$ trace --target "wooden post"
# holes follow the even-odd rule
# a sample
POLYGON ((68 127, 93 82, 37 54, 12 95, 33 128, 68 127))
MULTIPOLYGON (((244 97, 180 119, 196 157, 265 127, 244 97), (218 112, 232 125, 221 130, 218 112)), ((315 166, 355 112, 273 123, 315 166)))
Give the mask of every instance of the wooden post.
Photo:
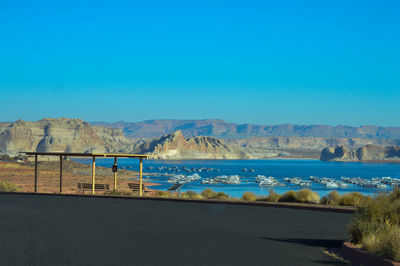
POLYGON ((38 171, 38 156, 39 155, 35 154, 35 169, 34 184, 34 192, 37 193, 37 187, 38 171))
POLYGON ((93 156, 92 167, 92 195, 95 195, 95 156, 93 156))
POLYGON ((62 192, 62 176, 63 160, 62 155, 60 155, 60 195, 62 192))
MULTIPOLYGON (((114 191, 116 191, 117 187, 117 171, 114 171, 114 191)), ((117 157, 114 157, 114 165, 118 166, 117 165, 117 157)))
POLYGON ((143 192, 142 189, 143 185, 142 182, 142 178, 143 162, 142 157, 140 157, 140 161, 139 176, 139 196, 142 196, 143 192))

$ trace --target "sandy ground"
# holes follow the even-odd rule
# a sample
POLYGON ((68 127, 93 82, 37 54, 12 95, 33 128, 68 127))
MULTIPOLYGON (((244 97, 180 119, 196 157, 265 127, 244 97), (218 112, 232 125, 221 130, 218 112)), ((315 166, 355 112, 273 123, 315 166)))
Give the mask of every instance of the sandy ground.
MULTIPOLYGON (((0 181, 7 181, 17 185, 20 192, 34 192, 34 163, 32 162, 19 163, 13 162, 0 162, 0 181)), ((63 172, 62 187, 63 193, 82 194, 81 190, 77 188, 77 183, 81 182, 88 183, 92 183, 92 171, 91 166, 67 160, 63 160, 63 172)), ((60 165, 58 161, 38 162, 38 192, 49 193, 59 193, 60 183, 60 165)), ((130 192, 128 185, 128 183, 137 182, 139 181, 131 180, 132 177, 138 180, 138 172, 127 170, 118 170, 117 187, 117 191, 124 192, 130 192)), ((96 166, 96 184, 109 184, 111 190, 113 189, 114 181, 114 176, 112 171, 110 168, 100 167, 96 166)), ((152 183, 143 183, 146 185, 157 185, 152 183)), ((96 194, 103 194, 103 192, 99 192, 96 194)))

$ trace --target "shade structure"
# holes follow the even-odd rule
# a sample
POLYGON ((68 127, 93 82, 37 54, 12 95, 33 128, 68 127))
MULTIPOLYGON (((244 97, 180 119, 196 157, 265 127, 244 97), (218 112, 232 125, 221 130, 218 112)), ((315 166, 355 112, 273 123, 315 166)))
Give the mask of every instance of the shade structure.
MULTIPOLYGON (((139 182, 140 186, 139 195, 142 196, 143 190, 142 192, 143 181, 142 183, 143 169, 143 159, 148 159, 151 155, 133 154, 129 154, 107 153, 84 153, 62 152, 20 152, 26 155, 35 157, 35 162, 34 187, 35 185, 34 191, 37 192, 38 166, 37 168, 38 162, 38 156, 55 156, 59 157, 60 161, 60 195, 62 192, 62 177, 63 157, 67 156, 68 157, 92 157, 92 194, 95 195, 95 166, 97 157, 106 158, 114 158, 114 165, 117 165, 117 158, 136 158, 140 159, 139 164, 139 182)), ((117 186, 117 175, 114 171, 114 190, 117 186)))

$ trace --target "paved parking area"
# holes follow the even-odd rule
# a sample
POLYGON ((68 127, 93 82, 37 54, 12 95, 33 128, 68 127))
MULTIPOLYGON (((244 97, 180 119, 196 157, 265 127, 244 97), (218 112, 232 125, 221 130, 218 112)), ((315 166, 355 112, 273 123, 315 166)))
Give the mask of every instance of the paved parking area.
POLYGON ((252 206, 148 200, 34 195, 0 194, 0 265, 332 265, 341 264, 321 252, 325 246, 338 246, 347 236, 347 226, 351 214, 294 209, 252 206))

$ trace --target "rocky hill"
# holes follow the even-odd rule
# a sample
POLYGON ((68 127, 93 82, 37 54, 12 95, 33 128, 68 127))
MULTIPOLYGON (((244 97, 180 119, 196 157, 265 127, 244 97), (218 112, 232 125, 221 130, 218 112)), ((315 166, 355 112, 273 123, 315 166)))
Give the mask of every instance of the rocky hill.
POLYGON ((243 153, 227 145, 221 140, 211 137, 206 137, 200 136, 189 138, 184 138, 182 131, 178 130, 172 134, 165 135, 150 141, 142 143, 136 146, 135 151, 139 153, 151 154, 160 159, 236 159, 243 158, 243 153))
POLYGON ((375 162, 384 161, 396 161, 400 162, 400 146, 385 146, 371 145, 367 145, 356 150, 350 150, 343 146, 338 146, 334 148, 325 148, 321 153, 320 159, 323 161, 377 161, 375 162))
POLYGON ((129 153, 136 152, 154 154, 159 158, 170 159, 227 159, 250 158, 325 158, 332 160, 359 160, 356 150, 365 146, 373 144, 379 147, 400 146, 400 140, 391 138, 396 135, 396 127, 391 131, 387 129, 373 131, 370 126, 366 136, 366 127, 360 128, 351 128, 354 132, 350 134, 350 127, 341 133, 349 136, 360 134, 367 137, 363 138, 349 137, 344 138, 334 137, 318 137, 318 135, 340 135, 338 127, 318 126, 276 126, 267 130, 267 126, 262 129, 254 129, 261 126, 243 126, 227 123, 221 120, 154 120, 133 124, 127 130, 126 123, 121 122, 113 124, 113 128, 93 125, 78 119, 59 118, 61 119, 45 119, 35 122, 21 121, 0 123, 0 154, 16 155, 19 151, 56 151, 79 152, 122 152, 129 153), (335 148, 325 149, 323 156, 320 151, 326 147, 342 147, 343 156, 338 156, 340 149, 335 154, 335 148), (251 137, 255 135, 265 135, 265 133, 278 135, 269 137, 251 137), (167 134, 161 133, 171 131, 177 128, 183 128, 167 134), (302 136, 278 136, 280 135, 300 135, 302 136), (143 136, 157 136, 145 139, 143 136), (131 137, 127 138, 121 130, 131 137), (141 138, 132 138, 132 136, 142 136, 141 138), (385 135, 381 132, 393 132, 385 135), (325 130, 320 131, 319 127, 323 127, 325 130), (212 135, 225 137, 218 138, 212 135), (192 136, 196 133, 200 136, 192 136), (309 137, 303 135, 314 135, 309 137))
POLYGON ((88 123, 78 119, 59 118, 61 119, 45 119, 35 122, 28 122, 21 120, 10 123, 4 123, 0 124, 0 153, 4 154, 15 155, 22 151, 26 151, 83 152, 131 152, 133 148, 132 143, 123 134, 121 130, 113 128, 97 127, 93 127, 88 123))
POLYGON ((180 129, 186 137, 203 136, 210 136, 220 138, 239 138, 262 137, 304 137, 327 138, 361 138, 370 139, 374 138, 391 139, 400 139, 400 127, 388 127, 366 126, 357 127, 345 126, 309 125, 293 125, 289 124, 277 125, 263 125, 241 124, 228 123, 226 121, 214 119, 200 120, 149 120, 137 123, 120 121, 115 123, 93 122, 94 125, 111 127, 121 129, 128 138, 152 138, 172 133, 180 129))
POLYGON ((226 139, 225 142, 235 148, 244 152, 248 158, 271 158, 275 157, 298 158, 319 158, 322 150, 326 147, 344 146, 349 149, 357 149, 369 144, 386 145, 386 146, 393 145, 398 142, 392 140, 382 139, 372 139, 350 138, 324 138, 302 137, 268 137, 266 138, 232 139, 226 139))

